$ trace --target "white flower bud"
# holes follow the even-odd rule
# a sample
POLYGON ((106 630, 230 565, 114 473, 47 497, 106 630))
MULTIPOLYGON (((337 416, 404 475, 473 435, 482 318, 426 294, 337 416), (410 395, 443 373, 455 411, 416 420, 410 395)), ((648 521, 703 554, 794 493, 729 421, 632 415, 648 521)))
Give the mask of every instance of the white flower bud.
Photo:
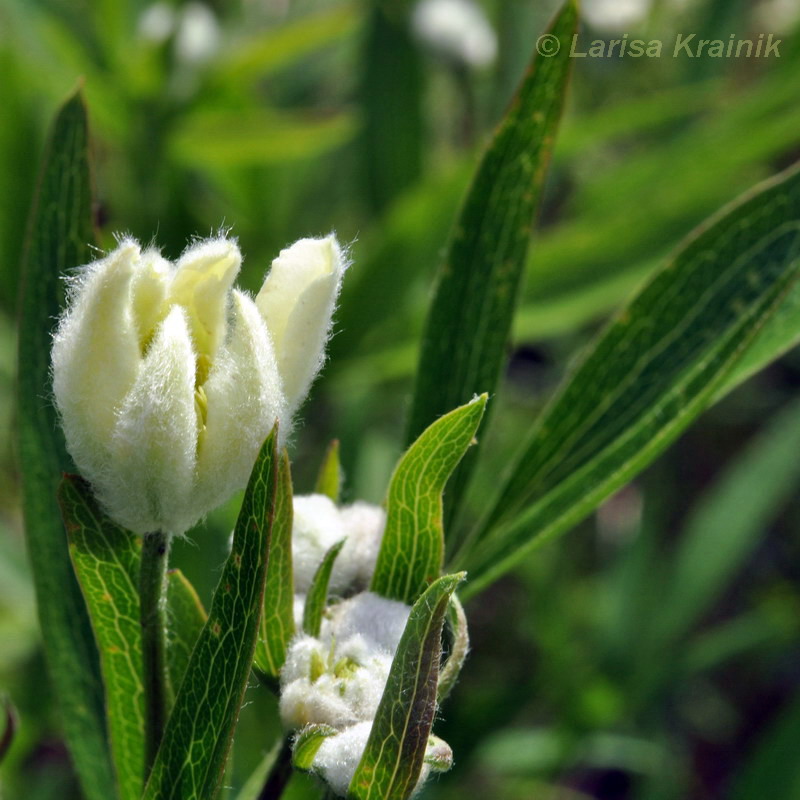
POLYGON ((488 65, 495 59, 497 52, 497 40, 496 35, 482 8, 470 0, 420 0, 415 7, 412 18, 412 25, 416 37, 433 52, 448 60, 474 67, 482 67, 488 65))
POLYGON ((386 513, 381 507, 362 502, 340 508, 326 495, 295 496, 292 545, 295 591, 303 594, 307 592, 316 571, 328 550, 342 539, 346 541, 334 564, 330 582, 330 591, 339 595, 367 589, 375 567, 386 520, 386 513))
POLYGON ((305 240, 283 252, 265 281, 261 295, 279 286, 284 306, 274 315, 231 287, 242 263, 236 242, 218 237, 189 247, 175 265, 127 238, 106 257, 86 267, 70 289, 68 306, 55 334, 52 356, 54 398, 61 416, 68 449, 77 467, 92 484, 98 498, 113 520, 138 533, 161 530, 180 534, 245 485, 261 443, 278 420, 283 439, 289 432, 292 410, 299 405, 323 359, 325 343, 345 263, 334 237, 305 240), (304 315, 307 305, 317 310, 316 318, 304 320, 303 344, 316 349, 310 354, 288 345, 286 319, 304 315), (327 303, 320 301, 321 287, 309 285, 308 270, 326 273, 327 303), (285 254, 296 253, 287 268, 285 254), (293 357, 277 357, 292 348, 293 357))

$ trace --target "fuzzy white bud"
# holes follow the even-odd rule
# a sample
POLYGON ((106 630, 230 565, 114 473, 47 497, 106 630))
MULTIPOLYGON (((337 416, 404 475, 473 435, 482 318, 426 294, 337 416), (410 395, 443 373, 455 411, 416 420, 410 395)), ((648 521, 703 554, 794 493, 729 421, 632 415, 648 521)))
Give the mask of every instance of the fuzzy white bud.
POLYGON ((328 550, 344 538, 345 542, 334 564, 330 582, 330 592, 341 595, 366 589, 372 577, 386 521, 385 511, 379 506, 361 502, 339 508, 331 499, 323 494, 295 496, 292 545, 295 591, 303 594, 308 591, 315 573, 328 550))
POLYGON ((245 485, 261 444, 277 420, 284 440, 292 417, 320 366, 345 263, 334 236, 323 239, 303 239, 281 253, 259 294, 272 297, 267 307, 232 287, 242 261, 236 242, 222 237, 199 242, 188 248, 175 265, 167 261, 154 249, 142 250, 135 241, 125 238, 111 254, 85 267, 70 289, 67 308, 55 334, 52 355, 53 388, 69 451, 78 469, 92 484, 100 503, 114 520, 137 533, 161 530, 180 534, 245 485), (287 318, 304 331, 302 346, 287 347, 287 318), (328 296, 323 303, 321 281, 328 296))
POLYGON ((482 67, 488 65, 495 59, 497 52, 497 37, 482 8, 471 0, 420 0, 413 11, 412 22, 413 31, 420 42, 436 54, 451 61, 473 67, 482 67))

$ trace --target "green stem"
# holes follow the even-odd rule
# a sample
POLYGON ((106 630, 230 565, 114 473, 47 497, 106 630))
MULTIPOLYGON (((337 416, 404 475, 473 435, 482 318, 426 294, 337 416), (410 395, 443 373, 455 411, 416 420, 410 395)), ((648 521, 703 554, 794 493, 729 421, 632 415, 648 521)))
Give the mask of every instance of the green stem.
POLYGON ((262 790, 257 800, 279 800, 288 784, 292 774, 291 758, 292 754, 292 750, 289 737, 285 737, 281 749, 272 767, 262 790))
POLYGON ((141 561, 139 589, 140 595, 140 620, 142 635, 143 678, 145 702, 145 781, 148 777, 160 744, 168 713, 170 688, 166 668, 166 579, 170 542, 170 536, 161 531, 144 535, 141 561))

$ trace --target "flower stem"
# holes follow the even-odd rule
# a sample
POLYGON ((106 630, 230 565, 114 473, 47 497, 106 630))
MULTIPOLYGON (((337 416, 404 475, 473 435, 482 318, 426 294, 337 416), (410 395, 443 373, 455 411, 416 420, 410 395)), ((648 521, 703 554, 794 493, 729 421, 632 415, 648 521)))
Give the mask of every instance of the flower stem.
POLYGON ((287 736, 284 740, 280 750, 267 778, 266 782, 258 797, 258 800, 278 800, 283 793, 292 775, 291 757, 292 753, 290 738, 287 736))
POLYGON ((169 694, 170 690, 166 668, 166 579, 170 542, 170 536, 162 532, 155 532, 144 535, 140 572, 139 590, 140 596, 140 620, 142 635, 143 677, 145 704, 145 780, 148 777, 161 741, 168 713, 169 694))

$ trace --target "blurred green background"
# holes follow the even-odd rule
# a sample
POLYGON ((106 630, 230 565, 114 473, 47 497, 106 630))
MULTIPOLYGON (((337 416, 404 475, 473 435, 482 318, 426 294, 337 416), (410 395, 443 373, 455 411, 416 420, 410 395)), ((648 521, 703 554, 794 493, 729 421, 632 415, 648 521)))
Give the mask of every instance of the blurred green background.
MULTIPOLYGON (((230 227, 246 256, 241 283, 256 290, 272 258, 293 239, 335 230, 352 253, 327 365, 297 426, 292 451, 296 491, 308 491, 328 440, 339 437, 346 474, 345 499, 380 501, 399 450, 421 326, 435 268, 478 154, 513 92, 554 5, 526 0, 489 0, 481 5, 497 37, 497 57, 480 68, 443 53, 411 29, 412 3, 387 0, 245 0, 153 4, 131 0, 0 0, 0 689, 19 709, 19 732, 0 769, 3 798, 79 798, 44 669, 23 536, 14 448, 15 309, 25 226, 48 122, 59 102, 83 79, 93 126, 98 222, 105 245, 120 231, 160 244, 166 257, 176 258, 191 236, 230 227)), ((436 730, 456 751, 455 770, 427 787, 424 797, 440 800, 471 795, 512 800, 675 800, 800 798, 800 499, 800 355, 792 352, 710 411, 650 469, 568 537, 547 548, 468 606, 474 647, 460 683, 442 710, 436 730)), ((581 42, 637 37, 665 41, 662 58, 575 58, 570 100, 557 145, 517 323, 507 377, 497 398, 482 473, 470 501, 476 511, 525 430, 582 345, 681 237, 738 192, 800 158, 800 7, 795 0, 585 0, 581 42), (780 58, 670 58, 677 32, 707 38, 778 36, 780 58)), ((235 500, 177 546, 175 557, 207 601, 217 577, 237 507, 235 500)), ((247 695, 228 784, 238 788, 276 737, 275 701, 255 685, 247 695)), ((289 790, 292 798, 317 797, 312 781, 298 776, 289 790)))

